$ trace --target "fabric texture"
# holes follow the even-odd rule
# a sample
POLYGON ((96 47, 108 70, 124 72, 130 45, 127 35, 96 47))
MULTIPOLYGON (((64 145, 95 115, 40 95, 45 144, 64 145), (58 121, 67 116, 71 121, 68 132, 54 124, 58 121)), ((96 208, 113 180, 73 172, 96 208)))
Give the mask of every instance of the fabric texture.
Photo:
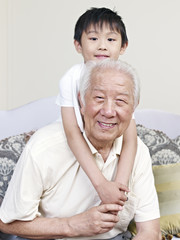
MULTIPOLYGON (((171 234, 176 235, 180 233, 180 171, 180 136, 176 137, 175 139, 171 139, 164 133, 160 131, 152 129, 147 128, 141 125, 137 125, 137 131, 138 135, 147 146, 148 146, 150 154, 152 158, 153 172, 155 180, 155 184, 158 196, 161 218, 160 216, 160 221, 161 229, 163 236, 167 239, 171 234)), ((134 234, 136 234, 136 230, 134 222, 132 222, 129 227, 130 231, 134 234)))
POLYGON ((8 138, 4 139, 0 141, 0 206, 1 204, 8 186, 10 180, 17 162, 25 146, 25 145, 30 137, 34 132, 29 132, 31 133, 26 133, 15 136, 12 136, 8 138))
POLYGON ((169 164, 165 165, 153 166, 153 171, 155 179, 155 184, 158 195, 158 198, 160 206, 161 220, 160 218, 161 229, 164 234, 175 234, 180 233, 180 179, 180 163, 175 163, 177 164, 169 164))
POLYGON ((137 127, 137 133, 138 135, 141 139, 147 146, 149 148, 150 154, 152 158, 152 165, 158 165, 176 163, 180 163, 180 136, 174 139, 170 139, 166 134, 160 131, 152 129, 150 129, 138 124, 137 127))
MULTIPOLYGON (((68 217, 83 211, 92 206, 99 204, 100 200, 90 181, 79 165, 69 149, 65 135, 57 122, 37 131, 33 136, 26 146, 25 150, 18 162, 17 167, 14 173, 0 210, 0 217, 4 222, 8 222, 12 219, 30 220, 39 215, 50 217, 68 217), (11 209, 11 217, 7 215, 10 206, 14 206, 11 209), (19 208, 21 208, 21 212, 25 212, 29 214, 25 216, 20 214, 19 208), (25 198, 22 198, 21 192, 26 192, 25 198), (25 167, 22 172, 22 164, 26 161, 25 167), (38 207, 40 203, 41 208, 38 207)), ((138 221, 143 221, 150 220, 159 217, 158 201, 155 189, 153 183, 153 178, 151 166, 151 161, 147 147, 146 147, 139 138, 138 145, 137 158, 136 158, 129 187, 130 189, 128 200, 120 214, 121 223, 118 223, 116 227, 105 235, 110 238, 122 232, 126 231, 129 221, 133 218, 134 214, 138 221)), ((98 166, 101 166, 101 171, 108 180, 112 179, 115 173, 115 168, 119 158, 118 154, 120 150, 122 142, 122 138, 118 138, 115 142, 109 157, 105 163, 98 152, 94 152, 95 158, 98 166)), ((97 239, 104 239, 103 235, 99 235, 97 239)))

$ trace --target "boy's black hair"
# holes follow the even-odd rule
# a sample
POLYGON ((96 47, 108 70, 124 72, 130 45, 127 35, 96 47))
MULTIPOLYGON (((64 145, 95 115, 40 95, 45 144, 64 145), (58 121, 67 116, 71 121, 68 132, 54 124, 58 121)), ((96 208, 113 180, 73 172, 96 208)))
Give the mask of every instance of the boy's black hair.
POLYGON ((128 37, 127 39, 126 29, 121 17, 121 16, 118 15, 117 12, 111 10, 107 8, 92 8, 88 10, 83 14, 81 15, 76 23, 75 28, 74 35, 74 39, 78 41, 81 45, 81 39, 83 31, 87 31, 89 26, 92 24, 92 25, 102 27, 104 23, 109 25, 112 30, 115 30, 121 34, 122 42, 122 48, 127 42, 128 44, 128 37))

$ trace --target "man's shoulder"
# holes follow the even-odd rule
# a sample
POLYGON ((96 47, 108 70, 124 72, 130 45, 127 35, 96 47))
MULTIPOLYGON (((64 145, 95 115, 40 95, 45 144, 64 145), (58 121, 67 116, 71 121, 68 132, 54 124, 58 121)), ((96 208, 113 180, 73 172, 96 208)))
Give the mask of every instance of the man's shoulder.
POLYGON ((137 140, 137 151, 134 165, 138 166, 138 167, 142 166, 140 167, 145 167, 147 165, 151 165, 152 163, 151 157, 149 151, 148 147, 144 144, 142 140, 138 137, 137 140))
POLYGON ((149 149, 148 148, 140 138, 141 137, 137 137, 137 149, 142 152, 143 151, 144 151, 147 152, 145 151, 149 152, 149 149))
POLYGON ((67 143, 67 140, 61 123, 58 121, 56 121, 37 130, 33 135, 28 143, 28 145, 27 147, 31 149, 32 152, 41 152, 50 148, 51 148, 56 145, 64 145, 64 147, 67 143))

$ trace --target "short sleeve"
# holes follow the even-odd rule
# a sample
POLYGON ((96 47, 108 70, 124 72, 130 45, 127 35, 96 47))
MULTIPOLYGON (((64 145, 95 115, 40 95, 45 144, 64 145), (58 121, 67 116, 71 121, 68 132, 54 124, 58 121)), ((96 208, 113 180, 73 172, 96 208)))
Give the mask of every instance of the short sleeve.
POLYGON ((29 151, 28 147, 26 147, 23 152, 17 164, 13 175, 1 206, 0 212, 0 216, 1 220, 5 223, 9 223, 15 220, 29 221, 41 215, 39 211, 39 204, 40 200, 43 190, 43 186, 40 172, 39 168, 33 160, 33 158, 29 151))
POLYGON ((139 138, 138 140, 138 149, 136 159, 138 159, 137 163, 135 159, 135 168, 133 169, 135 178, 134 177, 134 182, 133 191, 138 198, 139 198, 139 202, 136 210, 135 217, 135 221, 137 222, 141 222, 155 219, 160 217, 158 200, 156 191, 154 183, 154 178, 152 170, 152 163, 150 155, 148 149, 142 142, 139 138))
POLYGON ((66 72, 64 76, 60 79, 59 84, 59 94, 56 100, 56 104, 60 105, 58 106, 69 107, 74 107, 74 99, 77 99, 78 89, 81 72, 83 68, 84 64, 76 64, 70 69, 66 72))

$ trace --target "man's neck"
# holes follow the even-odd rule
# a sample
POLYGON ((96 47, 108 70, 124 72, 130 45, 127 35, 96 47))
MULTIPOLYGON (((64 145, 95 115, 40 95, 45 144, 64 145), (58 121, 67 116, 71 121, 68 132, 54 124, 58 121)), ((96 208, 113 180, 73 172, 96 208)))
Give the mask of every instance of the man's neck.
POLYGON ((113 142, 105 141, 98 141, 95 139, 90 139, 88 138, 91 143, 98 152, 100 155, 101 153, 101 155, 103 159, 105 163, 107 159, 112 148, 113 144, 113 142))

